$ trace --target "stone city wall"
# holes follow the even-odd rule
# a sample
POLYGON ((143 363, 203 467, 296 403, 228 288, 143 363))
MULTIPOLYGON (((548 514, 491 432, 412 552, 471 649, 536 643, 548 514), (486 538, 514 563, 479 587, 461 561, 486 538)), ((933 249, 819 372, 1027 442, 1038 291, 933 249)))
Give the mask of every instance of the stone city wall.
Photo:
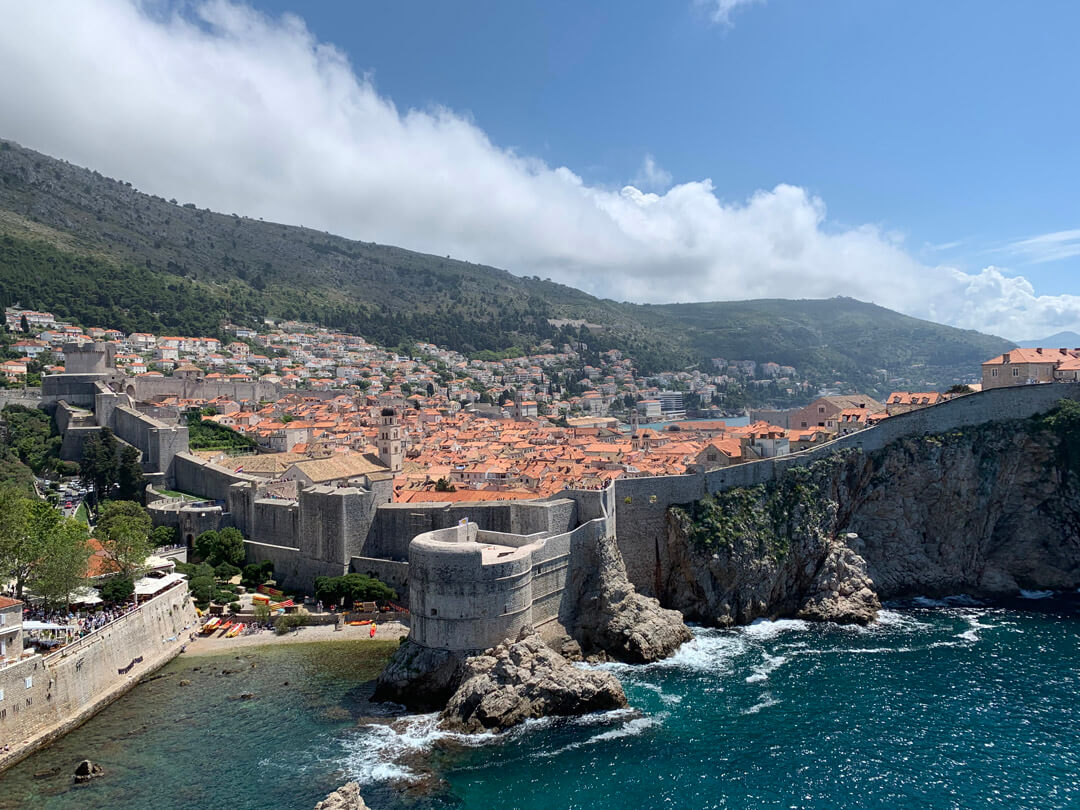
POLYGON ((35 656, 15 665, 0 670, 0 688, 4 691, 0 704, 0 739, 14 748, 7 758, 0 757, 0 770, 13 764, 34 750, 83 722, 110 702, 137 684, 140 678, 154 671, 180 653, 186 637, 185 630, 195 624, 196 616, 185 582, 142 605, 135 611, 48 656, 35 656))
POLYGON ((844 449, 857 449, 869 452, 881 449, 892 442, 908 436, 940 433, 993 421, 1023 419, 1050 410, 1061 398, 1080 399, 1080 384, 1056 383, 996 389, 956 398, 940 404, 891 417, 872 427, 837 439, 819 447, 786 456, 745 463, 700 474, 664 477, 626 478, 616 479, 614 487, 618 544, 627 566, 629 580, 644 594, 655 595, 660 574, 658 545, 664 533, 666 511, 671 505, 699 500, 707 494, 766 483, 792 467, 805 465, 844 449))

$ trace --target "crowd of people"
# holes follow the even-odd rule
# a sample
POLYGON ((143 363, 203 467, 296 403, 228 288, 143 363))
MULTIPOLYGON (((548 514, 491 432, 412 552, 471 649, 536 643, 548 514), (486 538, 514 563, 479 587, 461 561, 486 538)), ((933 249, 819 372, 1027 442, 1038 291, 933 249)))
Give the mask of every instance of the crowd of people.
POLYGON ((68 608, 63 610, 46 610, 43 605, 28 605, 24 610, 24 621, 29 620, 58 625, 72 629, 70 635, 75 638, 80 638, 93 632, 135 610, 137 606, 133 602, 128 604, 105 607, 68 608))

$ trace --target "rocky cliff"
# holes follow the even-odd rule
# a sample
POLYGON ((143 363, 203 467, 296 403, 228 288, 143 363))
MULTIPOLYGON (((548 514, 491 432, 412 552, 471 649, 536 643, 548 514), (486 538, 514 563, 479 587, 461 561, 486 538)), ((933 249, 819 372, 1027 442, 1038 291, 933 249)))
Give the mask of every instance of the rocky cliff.
POLYGON ((1080 404, 1064 400, 1053 412, 1032 419, 990 423, 941 435, 905 438, 872 453, 846 451, 802 468, 792 468, 771 484, 733 490, 669 510, 667 535, 661 549, 662 601, 694 620, 721 626, 748 622, 759 617, 792 616, 859 623, 872 619, 882 599, 921 594, 1014 594, 1019 588, 1074 588, 1080 585, 1080 404))
POLYGON ((657 599, 638 594, 627 578, 625 566, 614 537, 602 537, 587 549, 580 550, 567 587, 566 608, 559 615, 558 633, 548 630, 548 657, 526 648, 542 641, 529 627, 529 639, 506 639, 503 644, 471 658, 465 653, 429 649, 407 639, 378 677, 373 699, 400 703, 413 710, 430 711, 448 705, 469 708, 469 718, 477 711, 471 702, 486 694, 484 706, 494 707, 475 716, 489 719, 459 722, 459 728, 500 728, 509 723, 491 720, 509 705, 506 714, 517 722, 531 716, 572 713, 570 707, 577 704, 577 714, 595 711, 591 681, 571 678, 578 671, 569 666, 569 660, 617 660, 632 663, 647 663, 667 657, 692 636, 678 611, 663 608, 657 599), (558 676, 573 682, 573 688, 563 694, 546 687, 555 658, 565 665, 558 676), (513 657, 513 667, 504 662, 507 655, 513 657))
POLYGON ((619 680, 609 672, 577 668, 549 647, 532 628, 525 628, 515 641, 508 640, 481 655, 470 657, 463 665, 461 684, 440 716, 440 725, 449 730, 470 733, 503 730, 531 718, 573 715, 623 708, 628 704, 619 680))

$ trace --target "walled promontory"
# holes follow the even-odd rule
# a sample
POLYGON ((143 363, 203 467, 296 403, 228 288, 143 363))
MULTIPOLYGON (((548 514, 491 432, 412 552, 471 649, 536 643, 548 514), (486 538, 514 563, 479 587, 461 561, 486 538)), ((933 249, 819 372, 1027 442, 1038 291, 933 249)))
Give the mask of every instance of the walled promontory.
POLYGON ((730 490, 669 510, 666 536, 660 550, 662 600, 691 619, 722 626, 764 617, 791 616, 850 622, 871 621, 882 599, 919 595, 1003 595, 1025 588, 1073 589, 1080 585, 1080 404, 1064 399, 1052 412, 1027 419, 991 422, 933 435, 907 436, 874 451, 847 450, 804 467, 791 468, 769 483, 730 490))

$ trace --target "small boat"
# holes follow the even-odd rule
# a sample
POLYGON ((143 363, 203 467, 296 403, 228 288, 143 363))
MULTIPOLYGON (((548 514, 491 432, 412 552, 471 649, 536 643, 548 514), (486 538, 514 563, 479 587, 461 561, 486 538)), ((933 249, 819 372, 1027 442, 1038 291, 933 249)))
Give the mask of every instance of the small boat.
POLYGON ((213 617, 203 625, 201 632, 204 634, 212 634, 220 625, 222 620, 218 617, 213 617))
POLYGON ((353 621, 347 622, 351 626, 366 626, 371 624, 373 620, 361 620, 359 621, 353 621))
POLYGON ((232 626, 234 622, 227 621, 219 625, 218 630, 225 631, 229 630, 232 626))
POLYGON ((240 622, 236 622, 224 635, 225 638, 235 638, 240 634, 243 629, 244 625, 240 622))

